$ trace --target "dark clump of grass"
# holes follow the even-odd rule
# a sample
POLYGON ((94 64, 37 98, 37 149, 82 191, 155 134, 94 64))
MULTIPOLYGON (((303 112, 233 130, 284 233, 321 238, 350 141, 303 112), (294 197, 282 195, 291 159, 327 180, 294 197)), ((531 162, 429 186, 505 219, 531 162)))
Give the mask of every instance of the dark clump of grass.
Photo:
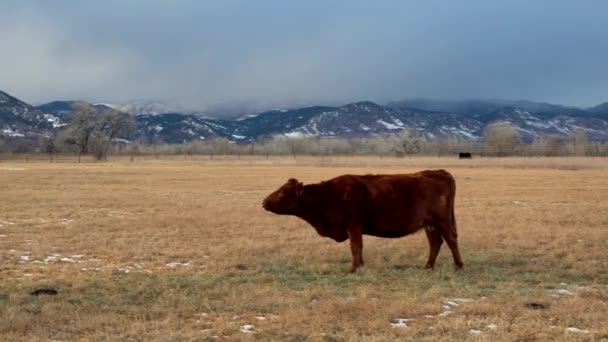
POLYGON ((10 294, 4 292, 0 292, 0 303, 8 303, 10 300, 10 294))
POLYGON ((148 306, 152 304, 158 300, 162 292, 158 290, 160 289, 145 287, 147 288, 133 288, 125 291, 122 296, 122 303, 129 306, 148 306))

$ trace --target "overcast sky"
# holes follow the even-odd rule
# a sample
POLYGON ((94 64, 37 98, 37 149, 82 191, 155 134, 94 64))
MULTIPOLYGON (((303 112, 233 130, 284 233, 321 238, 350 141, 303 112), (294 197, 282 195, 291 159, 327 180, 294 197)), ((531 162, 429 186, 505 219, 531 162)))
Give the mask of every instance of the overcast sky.
POLYGON ((2 0, 0 7, 0 89, 28 102, 37 103, 58 99, 122 102, 137 99, 150 99, 180 103, 187 107, 212 111, 242 106, 283 107, 307 104, 339 104, 357 100, 389 101, 417 97, 456 99, 473 98, 528 99, 588 107, 608 100, 608 1, 513 0, 443 1, 308 0, 304 1, 242 0, 154 0, 54 1, 2 0))

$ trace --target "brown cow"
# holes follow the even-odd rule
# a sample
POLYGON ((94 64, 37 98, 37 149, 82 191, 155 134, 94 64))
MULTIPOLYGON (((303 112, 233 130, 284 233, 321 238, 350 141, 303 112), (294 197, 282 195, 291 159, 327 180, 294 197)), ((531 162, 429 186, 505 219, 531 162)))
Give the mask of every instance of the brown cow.
POLYGON ((456 225, 454 213, 455 181, 451 174, 444 170, 429 170, 411 174, 379 175, 344 175, 316 184, 305 185, 293 178, 263 200, 263 208, 279 215, 294 215, 308 222, 322 236, 331 238, 340 243, 349 238, 353 260, 350 272, 355 272, 357 268, 364 264, 362 254, 362 235, 392 238, 402 237, 416 232, 424 227, 429 242, 430 252, 426 268, 433 268, 442 243, 446 241, 452 252, 456 267, 462 268, 463 264, 458 247, 456 225))

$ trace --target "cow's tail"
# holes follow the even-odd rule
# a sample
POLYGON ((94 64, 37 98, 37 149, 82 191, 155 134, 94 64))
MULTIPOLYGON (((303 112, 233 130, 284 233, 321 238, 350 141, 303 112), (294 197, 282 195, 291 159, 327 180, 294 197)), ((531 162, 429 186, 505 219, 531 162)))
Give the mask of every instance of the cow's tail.
POLYGON ((457 231, 457 227, 455 215, 455 204, 456 188, 456 184, 455 180, 453 176, 451 176, 450 189, 451 194, 449 203, 450 207, 451 225, 452 233, 456 239, 458 235, 457 231))

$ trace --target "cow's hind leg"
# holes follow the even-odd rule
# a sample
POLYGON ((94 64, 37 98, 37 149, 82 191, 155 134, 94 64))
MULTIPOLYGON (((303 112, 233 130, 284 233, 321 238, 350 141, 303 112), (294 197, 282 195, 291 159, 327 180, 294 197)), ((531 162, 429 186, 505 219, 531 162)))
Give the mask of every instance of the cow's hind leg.
POLYGON ((354 225, 347 228, 349 238, 352 256, 352 265, 349 273, 354 273, 359 267, 364 265, 362 253, 363 244, 362 237, 362 230, 361 226, 354 225))
POLYGON ((428 225, 425 229, 425 231, 429 244, 430 249, 429 254, 428 260, 425 268, 430 269, 434 268, 435 263, 443 241, 441 234, 438 229, 438 228, 432 225, 428 225))
POLYGON ((452 253, 456 267, 459 269, 463 268, 463 263, 458 246, 456 229, 450 221, 442 221, 438 227, 441 235, 445 241, 448 245, 452 253))

